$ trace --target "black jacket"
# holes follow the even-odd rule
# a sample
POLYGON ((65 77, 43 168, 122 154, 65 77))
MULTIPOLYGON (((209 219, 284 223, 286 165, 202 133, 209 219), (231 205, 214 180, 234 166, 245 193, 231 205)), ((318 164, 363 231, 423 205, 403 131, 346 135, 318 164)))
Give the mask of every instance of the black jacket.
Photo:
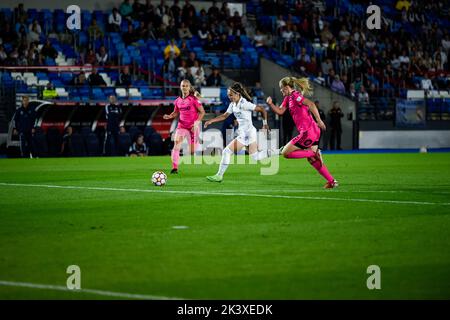
POLYGON ((35 125, 36 118, 36 114, 35 109, 29 106, 25 108, 22 106, 16 110, 16 112, 14 116, 14 121, 15 123, 14 128, 18 130, 20 134, 21 133, 31 133, 31 132, 35 125))

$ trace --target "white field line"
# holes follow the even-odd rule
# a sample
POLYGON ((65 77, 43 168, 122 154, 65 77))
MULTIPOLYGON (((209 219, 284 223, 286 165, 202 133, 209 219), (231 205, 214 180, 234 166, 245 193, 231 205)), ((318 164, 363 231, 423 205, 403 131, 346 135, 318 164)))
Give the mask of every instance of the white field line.
POLYGON ((341 198, 317 196, 296 196, 284 195, 264 194, 248 193, 226 192, 194 191, 171 190, 157 189, 139 189, 119 188, 99 187, 77 186, 52 185, 36 184, 1 183, 0 183, 0 186, 19 187, 53 188, 58 189, 83 190, 108 191, 127 192, 131 192, 135 193, 139 192, 146 193, 173 194, 187 194, 202 195, 225 196, 254 197, 280 199, 292 199, 315 200, 343 201, 352 202, 380 203, 393 204, 420 205, 438 205, 449 206, 450 203, 446 202, 441 203, 437 202, 410 201, 396 200, 367 199, 359 198, 341 198))
POLYGON ((6 281, 0 280, 0 286, 20 287, 27 288, 39 289, 60 291, 80 293, 85 293, 104 296, 121 298, 130 299, 153 300, 182 300, 182 298, 167 297, 150 295, 136 294, 118 292, 104 291, 105 290, 86 289, 82 288, 78 290, 71 290, 66 287, 62 286, 54 285, 41 284, 22 282, 6 281))

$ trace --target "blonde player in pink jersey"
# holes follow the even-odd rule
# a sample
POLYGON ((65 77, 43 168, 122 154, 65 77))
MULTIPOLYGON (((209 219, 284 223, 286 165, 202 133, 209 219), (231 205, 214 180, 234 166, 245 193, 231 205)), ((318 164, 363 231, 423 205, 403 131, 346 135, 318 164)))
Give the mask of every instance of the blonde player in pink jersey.
POLYGON ((321 153, 318 147, 320 136, 320 129, 326 130, 326 126, 321 119, 317 108, 313 102, 303 96, 312 94, 312 86, 307 78, 284 77, 280 80, 279 84, 281 93, 285 97, 280 107, 275 105, 269 96, 266 102, 276 114, 281 115, 289 109, 298 131, 299 135, 292 139, 287 145, 282 148, 281 153, 285 158, 293 159, 306 158, 310 163, 327 181, 324 188, 329 189, 338 187, 338 183, 331 175, 323 162, 321 153))
POLYGON ((180 84, 181 96, 176 99, 174 103, 174 111, 170 114, 166 114, 162 117, 166 120, 173 119, 179 116, 179 119, 175 135, 175 143, 171 154, 172 164, 172 168, 171 173, 178 173, 178 167, 180 156, 180 152, 181 146, 185 138, 189 140, 191 154, 194 154, 196 145, 198 142, 198 138, 201 122, 205 114, 204 108, 199 100, 200 96, 199 92, 195 91, 194 87, 191 85, 190 81, 185 79, 180 84))

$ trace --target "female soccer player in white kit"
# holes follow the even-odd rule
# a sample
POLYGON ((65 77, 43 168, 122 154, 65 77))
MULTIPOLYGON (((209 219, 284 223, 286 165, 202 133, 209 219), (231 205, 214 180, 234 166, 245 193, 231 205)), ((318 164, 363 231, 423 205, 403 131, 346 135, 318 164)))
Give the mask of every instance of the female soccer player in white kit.
POLYGON ((252 122, 252 112, 256 111, 261 113, 263 117, 263 129, 269 130, 267 122, 267 113, 263 107, 255 105, 251 101, 252 99, 241 83, 236 82, 229 88, 227 93, 231 102, 225 113, 217 117, 206 122, 204 126, 206 128, 211 124, 225 120, 229 116, 233 113, 234 114, 239 125, 237 138, 230 142, 223 151, 219 169, 216 175, 207 177, 208 181, 215 182, 221 182, 230 162, 233 153, 238 152, 244 147, 248 147, 248 151, 251 157, 256 161, 261 160, 270 156, 273 154, 278 154, 278 151, 270 150, 258 151, 257 136, 257 131, 252 122))

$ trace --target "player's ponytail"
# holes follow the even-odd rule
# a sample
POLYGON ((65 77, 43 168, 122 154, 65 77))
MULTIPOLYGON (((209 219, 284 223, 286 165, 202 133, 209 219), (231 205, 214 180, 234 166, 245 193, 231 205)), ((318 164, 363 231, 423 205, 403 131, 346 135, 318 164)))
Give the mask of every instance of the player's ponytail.
POLYGON ((252 99, 250 95, 243 85, 241 83, 237 82, 235 82, 228 88, 231 90, 239 94, 247 100, 250 101, 252 101, 252 99))
POLYGON ((194 90, 193 94, 192 92, 190 93, 198 99, 202 98, 202 97, 199 91, 198 91, 194 89, 194 90))
POLYGON ((199 91, 197 91, 193 85, 192 85, 188 79, 185 79, 181 81, 189 85, 189 95, 191 95, 199 99, 202 97, 199 91))
POLYGON ((279 82, 279 86, 282 87, 288 86, 294 89, 296 89, 300 91, 303 95, 309 95, 309 96, 313 94, 313 88, 308 78, 284 77, 279 82))

